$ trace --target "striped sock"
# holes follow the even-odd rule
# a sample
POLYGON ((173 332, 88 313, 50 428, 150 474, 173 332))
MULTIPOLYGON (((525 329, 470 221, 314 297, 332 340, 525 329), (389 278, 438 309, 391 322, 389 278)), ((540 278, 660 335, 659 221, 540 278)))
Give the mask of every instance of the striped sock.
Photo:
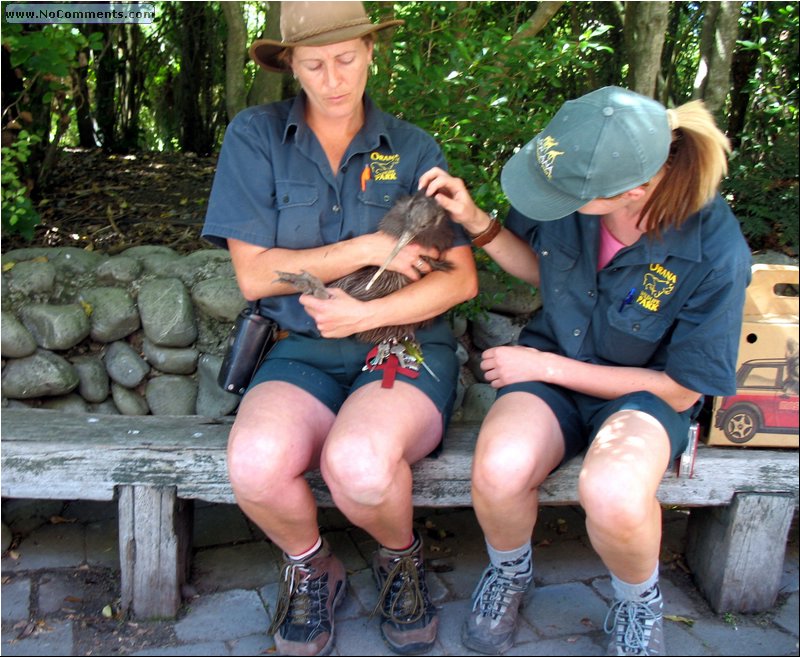
POLYGON ((616 599, 621 600, 633 600, 649 602, 655 599, 661 594, 658 586, 659 574, 658 564, 651 576, 646 580, 639 584, 631 584, 623 581, 611 572, 611 580, 616 599))
POLYGON ((513 550, 505 551, 501 551, 494 548, 487 541, 486 543, 490 561, 493 566, 512 578, 521 576, 529 580, 532 579, 532 548, 530 542, 523 545, 513 550))

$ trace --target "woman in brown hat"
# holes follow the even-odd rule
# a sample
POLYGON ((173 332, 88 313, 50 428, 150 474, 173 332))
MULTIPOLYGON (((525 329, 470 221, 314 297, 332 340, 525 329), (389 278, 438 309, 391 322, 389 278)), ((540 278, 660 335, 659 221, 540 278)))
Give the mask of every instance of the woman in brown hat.
POLYGON ((281 41, 259 40, 250 49, 251 58, 268 71, 292 71, 302 90, 295 99, 249 108, 235 117, 225 135, 203 233, 210 241, 229 249, 242 294, 289 334, 272 349, 243 398, 229 439, 228 460, 230 479, 239 506, 286 555, 271 633, 282 654, 327 655, 334 642, 334 608, 344 598, 345 568, 319 534, 316 502, 303 474, 318 466, 340 511, 380 543, 372 564, 380 594, 382 636, 393 650, 402 654, 424 652, 433 646, 439 621, 427 590, 420 537, 413 529, 411 465, 438 447, 454 401, 458 371, 454 339, 441 314, 477 294, 477 279, 469 241, 457 226, 455 243, 444 253, 412 243, 403 248, 388 267, 413 281, 401 290, 371 301, 360 301, 331 286, 328 300, 299 294, 275 272, 308 272, 327 284, 363 267, 383 265, 397 240, 377 230, 381 218, 397 199, 417 192, 420 176, 432 167, 446 165, 440 149, 428 133, 380 111, 365 94, 375 32, 403 22, 371 23, 360 2, 292 2, 282 4, 281 41), (389 346, 364 344, 352 336, 367 330, 433 319, 431 326, 416 331, 413 343, 403 343, 403 335, 389 346), (423 257, 444 258, 453 266, 449 271, 432 271, 423 257))

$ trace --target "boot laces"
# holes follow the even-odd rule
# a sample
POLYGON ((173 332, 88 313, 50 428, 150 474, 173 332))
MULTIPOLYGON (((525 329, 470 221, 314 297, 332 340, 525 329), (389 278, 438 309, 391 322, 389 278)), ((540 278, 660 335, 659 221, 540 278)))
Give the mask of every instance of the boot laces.
POLYGON ((474 596, 472 610, 477 611, 484 616, 496 619, 503 615, 511 602, 514 594, 524 591, 524 587, 521 586, 501 570, 490 566, 484 574, 482 583, 474 596))
POLYGON ((614 633, 618 647, 625 651, 625 654, 642 654, 646 655, 653 627, 658 616, 647 603, 628 600, 617 600, 607 614, 604 625, 605 632, 609 634, 614 633))
POLYGON ((305 625, 311 623, 321 624, 324 617, 324 607, 321 602, 325 578, 311 579, 313 568, 307 564, 301 563, 285 563, 281 575, 275 616, 267 633, 272 634, 276 633, 286 620, 290 623, 296 625, 305 625))
POLYGON ((398 624, 411 624, 423 617, 427 608, 427 588, 421 571, 421 567, 412 556, 403 556, 392 560, 390 568, 385 579, 375 608, 370 616, 374 616, 380 608, 383 616, 398 624))

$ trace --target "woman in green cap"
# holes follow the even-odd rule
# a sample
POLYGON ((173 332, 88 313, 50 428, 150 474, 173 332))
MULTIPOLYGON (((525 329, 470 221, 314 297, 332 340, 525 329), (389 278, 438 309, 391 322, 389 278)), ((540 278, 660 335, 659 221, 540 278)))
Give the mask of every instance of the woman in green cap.
POLYGON ((592 545, 610 571, 615 598, 605 622, 612 637, 608 654, 664 654, 662 597, 657 583, 662 514, 655 494, 666 469, 687 445, 690 424, 700 410, 703 395, 729 395, 735 392, 735 371, 745 289, 749 281, 751 256, 737 221, 716 189, 727 169, 728 142, 699 100, 670 111, 650 98, 616 87, 606 87, 564 104, 544 130, 507 162, 500 180, 512 207, 503 227, 475 206, 462 181, 438 169, 425 174, 420 182, 504 270, 537 287, 544 303, 522 332, 517 345, 492 348, 483 352, 481 368, 498 395, 483 424, 477 442, 472 479, 473 503, 486 540, 490 561, 473 594, 473 606, 461 633, 466 647, 489 654, 503 653, 513 645, 520 604, 533 587, 532 533, 536 522, 538 489, 551 470, 585 449, 578 491, 592 545))

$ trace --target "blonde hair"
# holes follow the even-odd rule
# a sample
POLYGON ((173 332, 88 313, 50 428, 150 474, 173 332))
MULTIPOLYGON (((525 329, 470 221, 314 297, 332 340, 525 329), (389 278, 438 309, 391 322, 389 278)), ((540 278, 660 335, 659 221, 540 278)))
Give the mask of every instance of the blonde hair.
POLYGON ((691 215, 698 211, 713 198, 727 170, 727 156, 731 151, 729 140, 717 126, 715 120, 702 101, 696 100, 666 111, 673 135, 669 156, 664 167, 664 174, 642 210, 642 217, 646 220, 645 231, 659 235, 665 228, 678 227, 691 215))

